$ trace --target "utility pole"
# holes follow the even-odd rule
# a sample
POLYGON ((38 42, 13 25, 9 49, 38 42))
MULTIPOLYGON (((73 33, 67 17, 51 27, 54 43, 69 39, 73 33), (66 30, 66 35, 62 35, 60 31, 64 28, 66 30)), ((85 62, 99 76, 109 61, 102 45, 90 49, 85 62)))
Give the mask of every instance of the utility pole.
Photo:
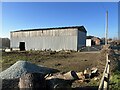
POLYGON ((110 47, 106 46, 108 45, 107 41, 108 37, 108 11, 106 11, 106 23, 105 36, 105 49, 107 50, 106 55, 106 64, 103 74, 100 84, 98 90, 109 90, 109 84, 110 72, 109 74, 110 67, 110 63, 108 49, 110 47))
POLYGON ((104 90, 108 90, 109 88, 109 66, 110 68, 108 56, 109 55, 108 52, 108 48, 110 48, 106 45, 108 45, 108 40, 107 42, 108 36, 108 11, 106 11, 106 31, 105 44, 107 48, 105 49, 107 49, 106 56, 106 63, 108 63, 105 74, 107 75, 104 77, 108 79, 108 81, 104 80, 104 86, 103 84, 104 90))
POLYGON ((105 37, 105 45, 107 45, 108 33, 108 11, 106 11, 106 24, 105 37))

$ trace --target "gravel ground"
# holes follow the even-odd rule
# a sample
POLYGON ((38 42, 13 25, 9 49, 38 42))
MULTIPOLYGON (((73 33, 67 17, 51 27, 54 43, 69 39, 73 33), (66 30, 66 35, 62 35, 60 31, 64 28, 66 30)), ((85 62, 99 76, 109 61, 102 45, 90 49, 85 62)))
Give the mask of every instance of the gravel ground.
POLYGON ((13 79, 21 77, 21 75, 22 75, 28 72, 31 73, 41 73, 45 74, 57 72, 57 70, 45 67, 41 66, 38 66, 27 61, 17 61, 17 62, 7 69, 0 73, 0 78, 5 79, 13 79))

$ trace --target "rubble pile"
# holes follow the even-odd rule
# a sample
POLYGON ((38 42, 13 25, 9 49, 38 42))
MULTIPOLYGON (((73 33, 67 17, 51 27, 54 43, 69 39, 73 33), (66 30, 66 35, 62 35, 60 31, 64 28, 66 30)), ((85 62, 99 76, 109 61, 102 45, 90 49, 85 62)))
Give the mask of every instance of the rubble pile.
POLYGON ((22 75, 29 72, 30 73, 41 73, 45 74, 57 72, 58 70, 53 69, 45 67, 41 66, 43 65, 39 66, 38 66, 27 61, 17 61, 17 62, 7 69, 0 73, 0 78, 5 79, 9 79, 20 78, 21 76, 22 75))
MULTIPOLYGON (((19 85, 22 87, 26 87, 24 86, 25 84, 29 86, 30 81, 34 86, 34 84, 32 81, 33 80, 35 80, 35 83, 36 81, 41 83, 41 84, 42 86, 42 83, 41 82, 45 81, 44 82, 45 87, 49 87, 48 90, 50 90, 51 87, 51 90, 55 89, 56 88, 61 88, 65 87, 70 89, 67 90, 71 90, 72 84, 73 82, 78 81, 80 83, 90 81, 90 79, 98 80, 97 76, 99 75, 98 70, 96 67, 94 67, 90 69, 88 68, 83 71, 84 72, 79 72, 71 71, 64 73, 56 73, 54 72, 58 72, 58 70, 56 70, 49 68, 41 66, 38 66, 27 61, 18 61, 10 67, 4 71, 0 73, 0 78, 4 80, 17 79, 16 83, 12 88, 15 87, 19 88, 18 87, 20 86, 14 86, 17 85, 18 85, 18 81, 19 81, 19 85), (26 78, 28 82, 29 80, 29 83, 24 81, 26 81, 26 78), (39 78, 37 77, 41 77, 41 79, 39 78), (31 80, 27 79, 30 78, 31 80), (56 74, 51 74, 54 73, 55 73, 56 74), (38 75, 40 76, 35 76, 38 75), (39 81, 40 80, 41 80, 43 81, 39 81), (36 77, 38 78, 35 78, 36 77)), ((12 85, 10 85, 11 84, 13 83, 7 83, 7 84, 4 85, 2 86, 7 86, 7 88, 12 85)), ((41 85, 39 84, 37 83, 36 82, 35 85, 41 85)))

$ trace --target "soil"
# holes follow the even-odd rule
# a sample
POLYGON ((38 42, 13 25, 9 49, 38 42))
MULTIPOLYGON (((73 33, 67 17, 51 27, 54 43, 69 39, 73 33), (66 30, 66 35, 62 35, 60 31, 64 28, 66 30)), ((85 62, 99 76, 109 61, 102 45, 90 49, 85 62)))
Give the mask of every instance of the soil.
POLYGON ((2 56, 3 61, 2 64, 2 69, 4 70, 6 69, 16 62, 16 61, 20 60, 24 60, 29 61, 38 65, 42 65, 47 67, 57 69, 61 72, 67 72, 73 70, 79 72, 80 72, 86 69, 87 68, 97 67, 100 72, 102 72, 104 68, 105 64, 105 54, 103 53, 98 52, 94 53, 89 52, 85 53, 79 52, 54 52, 56 53, 37 51, 33 51, 35 52, 15 52, 3 53, 2 56))

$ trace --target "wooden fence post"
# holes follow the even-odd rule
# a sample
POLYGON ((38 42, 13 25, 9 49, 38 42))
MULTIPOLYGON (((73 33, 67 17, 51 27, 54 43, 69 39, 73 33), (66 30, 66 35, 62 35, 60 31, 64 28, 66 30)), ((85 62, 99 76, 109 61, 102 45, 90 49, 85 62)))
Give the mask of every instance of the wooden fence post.
POLYGON ((108 52, 106 55, 106 64, 103 74, 100 84, 98 90, 108 90, 109 88, 109 79, 110 75, 109 72, 110 64, 110 60, 108 60, 108 52))

